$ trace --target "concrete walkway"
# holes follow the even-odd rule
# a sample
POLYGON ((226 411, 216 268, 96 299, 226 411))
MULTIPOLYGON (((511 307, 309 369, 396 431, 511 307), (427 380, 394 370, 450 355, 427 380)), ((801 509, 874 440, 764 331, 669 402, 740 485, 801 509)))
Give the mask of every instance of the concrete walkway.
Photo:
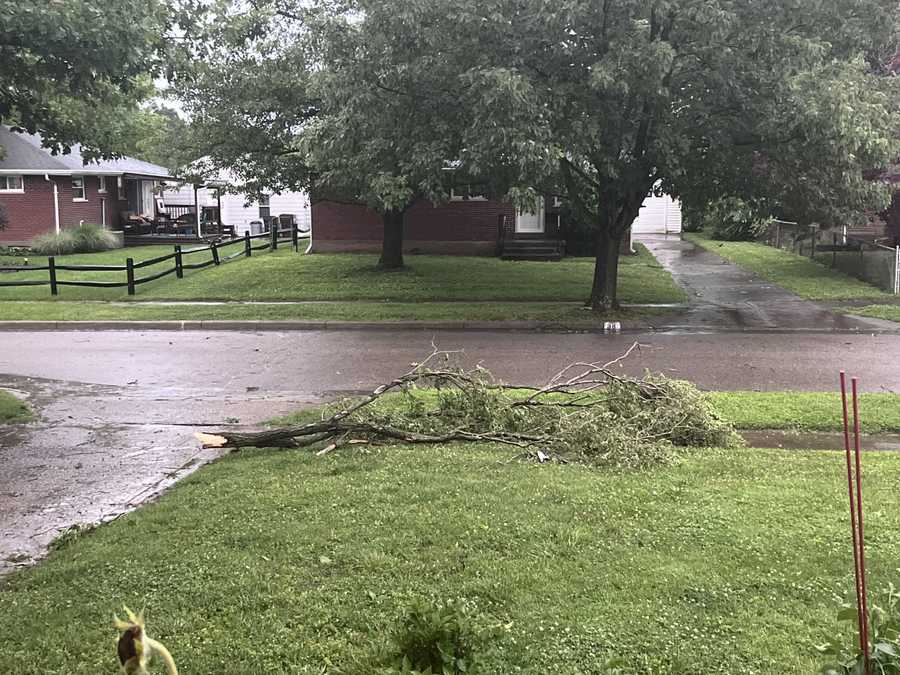
POLYGON ((829 332, 834 331, 856 331, 865 332, 897 329, 897 324, 880 320, 836 314, 826 307, 800 297, 716 255, 676 236, 647 236, 638 240, 645 245, 688 293, 690 305, 687 310, 664 318, 662 327, 669 329, 768 330, 829 332))

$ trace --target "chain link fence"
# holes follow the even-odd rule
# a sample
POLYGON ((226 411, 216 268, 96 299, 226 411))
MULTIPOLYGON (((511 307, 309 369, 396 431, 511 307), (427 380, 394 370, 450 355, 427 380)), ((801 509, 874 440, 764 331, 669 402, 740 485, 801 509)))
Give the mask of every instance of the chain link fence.
POLYGON ((829 229, 776 220, 767 229, 760 238, 763 243, 807 257, 829 267, 872 284, 894 294, 900 294, 900 246, 889 246, 850 235, 846 227, 829 229))

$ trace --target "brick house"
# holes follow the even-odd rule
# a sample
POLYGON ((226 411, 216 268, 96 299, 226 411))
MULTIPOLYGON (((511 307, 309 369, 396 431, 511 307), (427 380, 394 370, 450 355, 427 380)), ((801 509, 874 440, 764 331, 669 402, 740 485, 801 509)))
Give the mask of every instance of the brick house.
MULTIPOLYGON (((481 198, 460 199, 454 198, 447 202, 436 205, 425 199, 417 201, 404 213, 404 251, 409 252, 452 254, 495 254, 504 230, 516 221, 516 211, 511 203, 481 198)), ((351 251, 378 251, 382 241, 382 220, 379 214, 361 204, 314 199, 311 203, 311 252, 351 251)))
MULTIPOLYGON (((461 197, 453 194, 448 202, 436 205, 425 199, 417 201, 404 213, 404 252, 416 253, 483 255, 500 255, 505 258, 526 259, 558 259, 568 251, 576 255, 591 255, 591 247, 584 237, 566 222, 570 217, 559 199, 549 196, 543 200, 536 213, 519 213, 510 202, 475 196, 461 197)), ((356 251, 380 251, 382 237, 382 221, 379 215, 362 204, 313 199, 311 203, 311 252, 356 251)), ((649 194, 633 227, 635 234, 678 234, 681 230, 681 211, 679 203, 667 196, 657 197, 649 194)), ((630 237, 626 237, 622 251, 630 250, 630 237)))
POLYGON ((11 131, 9 127, 0 125, 0 146, 4 150, 0 162, 0 202, 6 209, 9 223, 0 232, 0 245, 25 245, 38 235, 86 223, 100 224, 111 229, 119 229, 130 216, 156 217, 155 191, 161 181, 172 178, 164 167, 126 157, 118 159, 87 162, 82 158, 79 146, 74 146, 69 154, 54 155, 42 146, 39 136, 11 131))

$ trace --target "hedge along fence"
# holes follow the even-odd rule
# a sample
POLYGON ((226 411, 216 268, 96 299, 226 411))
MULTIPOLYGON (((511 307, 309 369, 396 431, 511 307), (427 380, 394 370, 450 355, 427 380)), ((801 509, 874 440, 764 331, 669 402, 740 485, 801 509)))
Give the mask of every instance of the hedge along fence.
POLYGON ((183 278, 185 270, 197 270, 225 263, 238 258, 251 257, 253 251, 276 250, 280 243, 290 243, 293 251, 299 251, 299 228, 295 224, 289 229, 273 228, 270 232, 257 235, 246 233, 244 237, 187 249, 175 244, 173 253, 136 262, 130 256, 124 265, 57 264, 54 256, 48 257, 46 265, 31 265, 0 267, 0 273, 47 271, 47 279, 31 279, 14 281, 0 281, 0 287, 49 286, 51 295, 58 296, 60 286, 74 286, 100 288, 127 288, 128 295, 135 295, 137 286, 174 274, 179 279, 183 278), (74 272, 94 272, 125 273, 125 281, 107 281, 64 279, 58 277, 59 271, 74 272), (138 276, 141 269, 172 260, 173 266, 145 276, 138 276), (190 262, 194 256, 208 251, 210 258, 196 262, 190 262), (239 250, 222 256, 222 250, 234 246, 240 246, 239 250))

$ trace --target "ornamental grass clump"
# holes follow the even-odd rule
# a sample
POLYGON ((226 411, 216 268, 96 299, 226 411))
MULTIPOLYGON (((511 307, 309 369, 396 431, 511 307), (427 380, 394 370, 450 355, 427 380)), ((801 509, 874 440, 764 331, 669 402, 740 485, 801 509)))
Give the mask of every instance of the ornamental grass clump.
POLYGON ((64 255, 76 253, 83 253, 100 252, 120 247, 120 241, 114 234, 99 225, 86 223, 74 228, 64 229, 57 233, 49 233, 41 235, 32 240, 30 247, 33 252, 40 255, 64 255))
POLYGON ((315 447, 321 455, 347 445, 391 444, 444 444, 458 442, 500 444, 519 448, 523 456, 543 461, 580 462, 608 468, 636 469, 672 463, 681 447, 733 447, 743 442, 729 424, 720 418, 704 394, 690 383, 658 376, 628 377, 613 369, 637 347, 635 343, 624 356, 609 363, 577 363, 567 366, 541 388, 514 386, 497 381, 485 368, 464 369, 453 365, 453 353, 436 351, 401 377, 379 387, 365 398, 343 400, 325 408, 317 422, 252 433, 225 432, 220 435, 201 435, 203 442, 221 447, 315 447))

